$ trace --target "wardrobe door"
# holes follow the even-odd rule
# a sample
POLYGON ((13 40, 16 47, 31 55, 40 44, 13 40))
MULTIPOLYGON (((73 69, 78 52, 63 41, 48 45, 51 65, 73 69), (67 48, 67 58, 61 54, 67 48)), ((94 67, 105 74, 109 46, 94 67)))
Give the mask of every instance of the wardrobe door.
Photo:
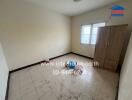
POLYGON ((108 40, 108 35, 110 34, 108 34, 110 30, 110 27, 103 27, 99 28, 97 41, 95 50, 94 59, 94 66, 98 67, 103 68, 105 56, 107 42, 108 40))
POLYGON ((111 26, 109 37, 108 43, 106 51, 106 55, 104 63, 104 68, 114 71, 118 70, 117 69, 117 68, 119 61, 121 53, 124 43, 127 29, 127 25, 123 25, 121 26, 111 26))

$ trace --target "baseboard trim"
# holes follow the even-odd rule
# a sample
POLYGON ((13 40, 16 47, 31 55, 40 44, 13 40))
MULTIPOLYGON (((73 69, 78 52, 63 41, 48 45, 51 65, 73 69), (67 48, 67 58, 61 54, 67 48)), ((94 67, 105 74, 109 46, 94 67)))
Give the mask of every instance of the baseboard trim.
POLYGON ((39 65, 38 64, 46 62, 45 60, 43 61, 42 61, 35 63, 25 66, 19 68, 14 70, 10 71, 10 73, 13 73, 27 68, 31 67, 35 65, 39 65))
MULTIPOLYGON (((12 73, 25 69, 26 68, 28 68, 39 64, 47 62, 44 60, 36 63, 35 63, 25 66, 19 68, 11 71, 9 72, 12 73)), ((67 55, 72 53, 71 52, 64 54, 48 59, 51 60, 67 55)))
POLYGON ((6 93, 5 100, 8 100, 9 92, 10 79, 10 73, 9 71, 7 83, 6 93))
POLYGON ((48 59, 51 60, 61 57, 72 53, 70 52, 65 54, 63 54, 52 58, 48 59))
MULTIPOLYGON (((26 68, 28 68, 39 64, 47 62, 44 60, 36 63, 35 63, 25 66, 21 67, 17 69, 15 69, 9 72, 12 73, 25 69, 26 68)), ((69 54, 73 54, 83 57, 93 60, 93 58, 86 56, 76 53, 72 52, 71 52, 64 54, 48 59, 51 60, 64 56, 69 54)))
POLYGON ((73 54, 83 57, 93 60, 93 58, 91 57, 85 56, 77 53, 71 52, 73 54))

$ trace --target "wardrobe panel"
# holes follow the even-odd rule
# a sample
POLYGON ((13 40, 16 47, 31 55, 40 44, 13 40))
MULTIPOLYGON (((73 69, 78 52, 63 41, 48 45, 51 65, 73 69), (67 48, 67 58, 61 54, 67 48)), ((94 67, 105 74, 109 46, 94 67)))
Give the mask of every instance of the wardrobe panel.
POLYGON ((97 41, 95 50, 94 61, 94 66, 103 68, 104 64, 105 55, 106 49, 108 38, 109 37, 108 34, 109 36, 110 27, 102 27, 100 28, 99 28, 97 41))
POLYGON ((115 71, 116 71, 119 61, 121 52, 124 44, 126 33, 127 29, 127 25, 122 25, 120 26, 111 26, 109 35, 108 44, 106 50, 106 52, 104 64, 104 68, 109 69, 115 71))

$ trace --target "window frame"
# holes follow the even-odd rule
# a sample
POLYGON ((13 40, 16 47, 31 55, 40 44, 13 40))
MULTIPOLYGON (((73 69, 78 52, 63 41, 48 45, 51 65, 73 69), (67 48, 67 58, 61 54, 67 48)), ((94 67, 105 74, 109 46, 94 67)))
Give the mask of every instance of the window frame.
MULTIPOLYGON (((97 44, 92 44, 91 39, 92 41, 93 28, 94 24, 96 24, 105 23, 105 27, 106 26, 106 22, 100 22, 96 23, 86 24, 81 24, 80 32, 80 44, 83 45, 95 45, 97 44), (82 33, 82 26, 86 26, 87 25, 91 26, 90 35, 89 43, 83 43, 81 42, 82 40, 81 41, 82 33)), ((103 26, 102 25, 102 27, 103 27, 103 26)))

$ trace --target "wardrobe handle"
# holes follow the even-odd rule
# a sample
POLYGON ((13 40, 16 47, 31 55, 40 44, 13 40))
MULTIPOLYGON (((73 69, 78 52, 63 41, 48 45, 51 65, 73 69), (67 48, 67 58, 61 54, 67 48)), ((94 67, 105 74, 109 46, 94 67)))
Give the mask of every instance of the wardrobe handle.
POLYGON ((110 43, 108 42, 107 41, 106 46, 109 47, 110 43))
POLYGON ((110 43, 108 41, 107 45, 109 48, 110 43))

